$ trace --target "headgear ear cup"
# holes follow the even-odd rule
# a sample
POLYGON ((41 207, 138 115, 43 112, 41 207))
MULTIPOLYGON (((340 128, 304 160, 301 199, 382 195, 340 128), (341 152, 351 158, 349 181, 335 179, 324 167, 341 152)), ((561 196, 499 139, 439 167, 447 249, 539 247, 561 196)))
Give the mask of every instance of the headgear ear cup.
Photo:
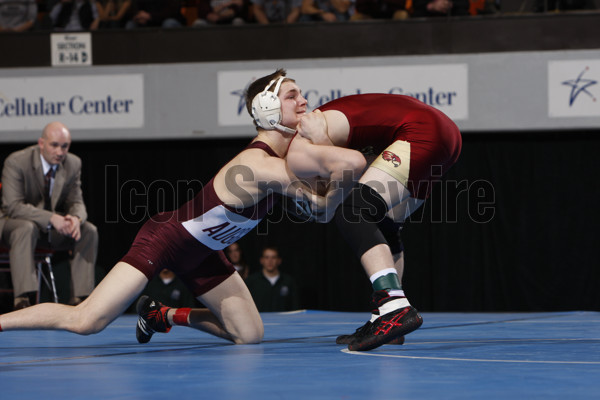
POLYGON ((252 115, 259 127, 268 130, 274 130, 281 120, 281 102, 277 95, 284 77, 280 75, 280 77, 269 82, 269 83, 262 92, 256 95, 252 102, 252 115), (272 93, 268 89, 277 81, 276 87, 272 93))

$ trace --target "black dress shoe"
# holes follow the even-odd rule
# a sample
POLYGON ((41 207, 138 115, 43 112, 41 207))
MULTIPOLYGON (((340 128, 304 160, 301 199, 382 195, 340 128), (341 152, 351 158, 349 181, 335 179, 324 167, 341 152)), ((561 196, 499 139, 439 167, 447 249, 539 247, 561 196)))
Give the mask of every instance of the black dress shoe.
POLYGON ((83 299, 79 297, 73 297, 69 300, 68 305, 75 306, 76 306, 82 303, 83 301, 83 299))
POLYGON ((15 303, 14 308, 15 311, 26 308, 31 306, 31 304, 28 297, 20 297, 15 299, 15 303))

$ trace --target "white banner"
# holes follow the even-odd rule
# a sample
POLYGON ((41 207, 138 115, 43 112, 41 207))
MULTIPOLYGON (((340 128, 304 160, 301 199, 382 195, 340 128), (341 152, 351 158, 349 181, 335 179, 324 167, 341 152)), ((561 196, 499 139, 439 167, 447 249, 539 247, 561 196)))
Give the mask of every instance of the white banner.
POLYGON ((290 77, 296 79, 308 101, 310 110, 335 98, 360 92, 398 93, 411 95, 441 110, 453 119, 463 132, 509 132, 592 129, 597 132, 600 127, 600 50, 557 51, 407 56, 336 58, 300 60, 269 60, 164 64, 99 66, 81 68, 13 68, 0 70, 0 142, 37 141, 40 130, 47 122, 58 119, 78 129, 77 140, 101 140, 194 138, 195 139, 252 137, 256 132, 244 106, 244 88, 255 79, 271 73, 278 67, 286 68, 290 77))
POLYGON ((49 122, 57 120, 72 129, 97 129, 140 128, 144 126, 144 91, 142 74, 132 74, 130 75, 108 75, 53 77, 29 77, 0 79, 0 131, 40 130, 49 122))
POLYGON ((548 61, 548 111, 549 117, 600 117, 600 59, 594 60, 548 61))
MULTIPOLYGON (((389 93, 407 95, 418 99, 442 111, 454 120, 468 120, 468 64, 440 64, 438 65, 422 65, 375 67, 321 68, 289 69, 287 76, 296 80, 308 102, 309 111, 331 100, 348 95, 362 93, 389 93)), ((249 125, 251 121, 247 113, 244 98, 245 87, 256 79, 274 72, 272 68, 268 70, 233 71, 221 71, 218 75, 218 122, 220 126, 249 125)))

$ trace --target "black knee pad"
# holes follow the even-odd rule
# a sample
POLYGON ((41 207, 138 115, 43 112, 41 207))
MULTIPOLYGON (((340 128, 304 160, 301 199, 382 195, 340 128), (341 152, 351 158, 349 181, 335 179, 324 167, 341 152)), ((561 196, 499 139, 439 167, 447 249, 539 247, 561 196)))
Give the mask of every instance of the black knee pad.
POLYGON ((387 242, 390 247, 392 254, 398 254, 405 250, 401 238, 401 231, 403 227, 404 223, 402 222, 395 222, 391 219, 386 217, 382 221, 378 223, 379 228, 387 242))
POLYGON ((337 210, 334 218, 341 234, 352 247, 355 251, 359 258, 367 251, 376 245, 388 243, 379 228, 378 223, 384 219, 387 212, 387 205, 381 196, 373 189, 362 183, 355 187, 341 206, 337 210))
POLYGON ((376 190, 367 185, 359 183, 350 193, 339 208, 347 220, 353 222, 358 222, 362 220, 370 222, 378 223, 384 219, 387 213, 388 209, 386 202, 376 190))

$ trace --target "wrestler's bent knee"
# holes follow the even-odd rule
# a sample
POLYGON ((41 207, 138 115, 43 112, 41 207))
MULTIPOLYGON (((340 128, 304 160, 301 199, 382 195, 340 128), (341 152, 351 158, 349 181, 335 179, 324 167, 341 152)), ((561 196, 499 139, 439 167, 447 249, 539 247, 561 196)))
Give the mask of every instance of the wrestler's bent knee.
POLYGON ((263 338, 264 334, 264 328, 262 323, 259 323, 252 326, 245 326, 234 335, 233 335, 233 340, 235 344, 257 344, 261 342, 263 338))
POLYGON ((75 333, 82 335, 89 335, 98 333, 105 329, 111 321, 104 317, 98 317, 95 313, 91 312, 85 310, 85 308, 80 305, 74 307, 74 315, 73 317, 75 321, 74 325, 72 329, 75 333))

